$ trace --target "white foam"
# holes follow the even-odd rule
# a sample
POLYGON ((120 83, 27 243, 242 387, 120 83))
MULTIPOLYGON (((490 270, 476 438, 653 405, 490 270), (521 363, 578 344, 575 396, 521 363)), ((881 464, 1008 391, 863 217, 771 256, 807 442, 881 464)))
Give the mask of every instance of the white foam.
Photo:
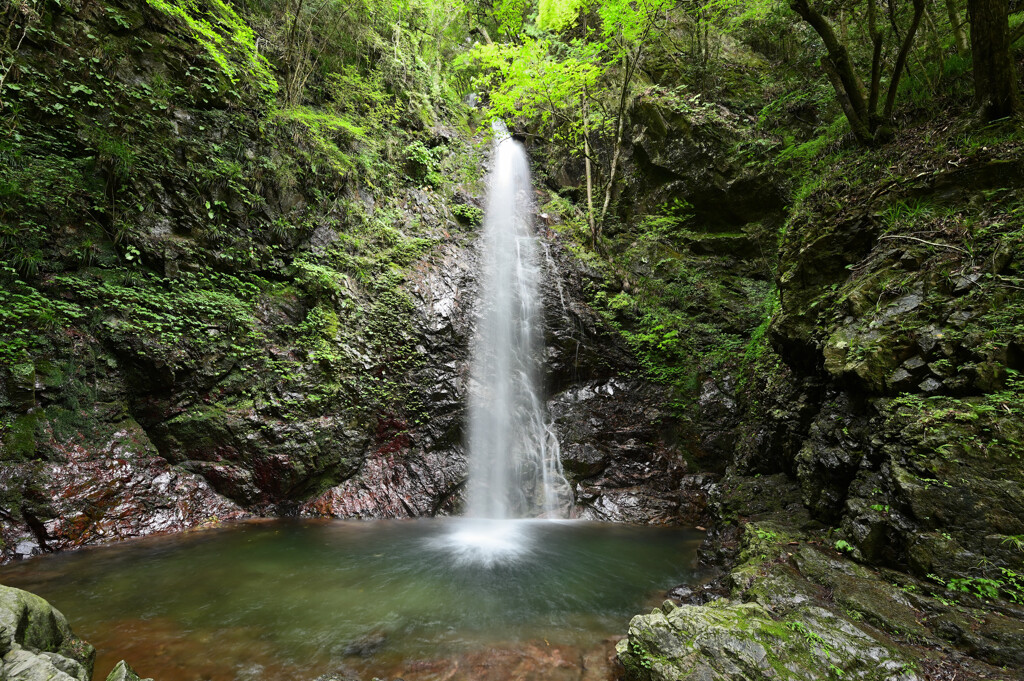
POLYGON ((516 562, 532 552, 532 539, 529 531, 530 521, 520 520, 462 519, 454 523, 450 531, 432 540, 433 545, 451 555, 457 564, 477 565, 489 567, 499 564, 508 564, 516 562))

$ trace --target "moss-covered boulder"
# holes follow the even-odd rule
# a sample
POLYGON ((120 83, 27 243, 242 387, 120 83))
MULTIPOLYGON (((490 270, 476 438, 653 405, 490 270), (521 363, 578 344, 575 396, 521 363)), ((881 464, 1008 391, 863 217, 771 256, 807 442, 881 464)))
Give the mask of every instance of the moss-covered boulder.
MULTIPOLYGON (((704 546, 705 561, 722 563, 729 569, 704 588, 729 597, 702 607, 706 601, 688 596, 693 590, 674 590, 668 594, 686 604, 678 614, 670 605, 633 622, 629 642, 620 646, 620 659, 635 679, 915 678, 941 678, 955 670, 966 679, 1022 679, 1018 670, 1024 662, 1024 612, 1017 603, 1015 569, 987 565, 989 577, 968 577, 978 569, 968 564, 984 555, 964 547, 997 544, 1008 552, 1017 551, 1011 537, 996 534, 960 541, 952 533, 932 532, 920 535, 916 551, 930 555, 939 574, 915 575, 864 563, 860 548, 814 519, 800 503, 801 485, 783 475, 743 477, 729 472, 712 497, 711 514, 726 521, 709 534, 704 546), (872 666, 847 665, 847 657, 873 660, 872 666), (797 634, 807 650, 790 641, 789 633, 797 634), (814 646, 829 652, 828 661, 823 663, 814 646), (817 653, 820 668, 807 661, 817 653)), ((864 510, 877 516, 873 541, 883 545, 911 527, 903 515, 881 504, 872 504, 864 510)), ((850 488, 858 497, 881 493, 882 477, 863 474, 850 488)))
POLYGON ((15 681, 87 681, 91 679, 95 655, 94 648, 74 634, 63 615, 43 599, 33 594, 14 588, 0 586, 0 678, 15 681))
POLYGON ((918 678, 910 657, 890 644, 886 644, 854 624, 821 607, 810 605, 801 607, 779 620, 757 603, 742 603, 723 599, 704 606, 676 606, 670 602, 650 614, 633 617, 628 635, 618 646, 619 659, 625 667, 627 679, 642 681, 718 680, 743 681, 782 680, 804 681, 843 678, 895 681, 910 681, 918 678))

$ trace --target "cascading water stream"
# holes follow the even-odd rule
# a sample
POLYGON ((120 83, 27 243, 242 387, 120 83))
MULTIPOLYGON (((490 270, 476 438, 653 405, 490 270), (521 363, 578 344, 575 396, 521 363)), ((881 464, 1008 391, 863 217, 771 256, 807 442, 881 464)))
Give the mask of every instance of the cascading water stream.
POLYGON ((478 519, 543 518, 565 518, 572 496, 561 469, 557 440, 545 414, 544 403, 538 389, 542 357, 539 286, 541 274, 539 251, 532 229, 533 207, 529 168, 526 152, 500 125, 495 127, 497 141, 484 222, 480 321, 473 351, 468 430, 469 468, 467 516, 478 519))

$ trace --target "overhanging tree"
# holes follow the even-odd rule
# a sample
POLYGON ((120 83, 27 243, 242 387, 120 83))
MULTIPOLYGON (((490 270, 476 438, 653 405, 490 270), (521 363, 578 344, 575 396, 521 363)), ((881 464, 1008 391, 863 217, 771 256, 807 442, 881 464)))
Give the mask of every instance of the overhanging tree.
POLYGON ((520 118, 538 121, 548 132, 551 141, 584 156, 587 191, 587 214, 593 246, 599 249, 602 229, 611 205, 622 152, 628 107, 637 74, 641 71, 650 39, 660 28, 672 0, 540 0, 536 27, 519 35, 518 45, 498 44, 478 45, 464 61, 482 68, 481 84, 490 94, 490 115, 502 118, 520 118), (594 205, 594 185, 599 185, 602 196, 599 210, 594 205))
POLYGON ((901 40, 896 15, 899 0, 888 0, 889 28, 881 28, 879 14, 881 7, 879 0, 866 0, 865 10, 868 34, 871 44, 870 80, 866 87, 858 71, 846 40, 837 34, 832 24, 810 0, 790 0, 790 7, 813 28, 824 44, 827 54, 821 60, 821 66, 833 87, 841 106, 855 136, 861 144, 870 145, 886 141, 893 136, 893 112, 899 85, 925 9, 925 0, 912 0, 912 17, 901 40), (883 109, 879 111, 882 87, 882 77, 885 66, 884 51, 885 43, 891 38, 899 43, 899 49, 891 69, 883 109))

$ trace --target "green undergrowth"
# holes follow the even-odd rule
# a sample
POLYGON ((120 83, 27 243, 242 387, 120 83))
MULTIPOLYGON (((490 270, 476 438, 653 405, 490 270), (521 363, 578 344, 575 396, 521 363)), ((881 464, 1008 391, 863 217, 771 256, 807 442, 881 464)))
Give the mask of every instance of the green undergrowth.
MULTIPOLYGON (((750 341, 750 329, 756 328, 764 303, 770 296, 770 287, 764 280, 760 262, 739 265, 727 255, 696 253, 690 247, 711 236, 727 243, 729 238, 743 239, 746 235, 708 234, 689 230, 685 202, 664 206, 660 215, 646 216, 634 226, 619 230, 606 242, 607 256, 596 256, 585 243, 586 233, 581 219, 570 220, 561 230, 576 241, 575 251, 590 266, 599 270, 608 285, 590 290, 593 308, 617 331, 633 353, 645 377, 673 388, 673 411, 683 416, 694 404, 702 379, 733 367, 740 361, 750 341)), ((565 207, 556 200, 544 210, 565 211, 565 207)))
POLYGON ((946 590, 933 595, 946 601, 945 595, 952 594, 955 598, 962 595, 971 596, 970 604, 975 604, 976 600, 991 602, 1005 599, 1017 605, 1024 605, 1024 568, 1017 570, 1005 567, 992 567, 987 572, 993 576, 977 576, 955 577, 947 580, 934 575, 929 575, 932 581, 946 590))
MULTIPOLYGON (((358 140, 365 140, 366 136, 364 130, 343 117, 329 112, 313 110, 306 107, 296 107, 274 111, 269 118, 273 124, 282 126, 286 135, 290 131, 307 142, 313 152, 320 161, 330 165, 339 175, 343 176, 354 168, 355 164, 350 154, 343 150, 352 142, 358 140)), ((364 159, 364 166, 370 165, 364 159)))
POLYGON ((209 57, 222 71, 233 84, 238 83, 244 75, 267 93, 274 94, 278 89, 278 84, 265 57, 260 54, 253 30, 235 11, 231 5, 223 0, 206 0, 201 6, 197 0, 147 0, 149 6, 183 23, 193 38, 203 47, 209 57))

